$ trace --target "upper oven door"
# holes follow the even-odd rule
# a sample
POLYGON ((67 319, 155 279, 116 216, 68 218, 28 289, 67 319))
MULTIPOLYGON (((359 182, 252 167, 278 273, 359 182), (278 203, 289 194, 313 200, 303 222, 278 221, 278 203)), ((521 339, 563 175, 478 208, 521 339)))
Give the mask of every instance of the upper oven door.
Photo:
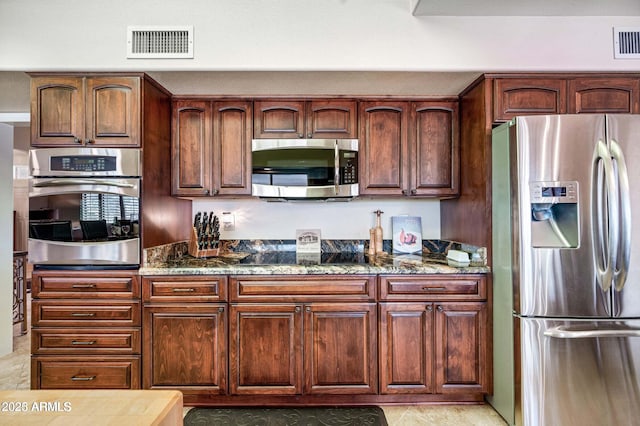
POLYGON ((316 139, 285 139, 273 140, 259 139, 252 142, 252 194, 261 197, 302 198, 350 197, 358 195, 357 174, 357 156, 358 140, 316 139))
POLYGON ((111 177, 122 176, 129 176, 136 177, 141 175, 140 164, 140 150, 136 149, 101 148, 50 148, 46 149, 34 149, 29 151, 30 176, 55 176, 59 177, 70 176, 111 177))

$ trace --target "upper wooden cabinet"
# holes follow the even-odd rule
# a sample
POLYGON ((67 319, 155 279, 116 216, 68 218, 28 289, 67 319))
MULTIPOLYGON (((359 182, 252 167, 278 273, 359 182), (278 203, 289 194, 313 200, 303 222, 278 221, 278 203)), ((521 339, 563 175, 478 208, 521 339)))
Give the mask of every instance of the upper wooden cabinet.
POLYGON ((559 79, 500 78, 495 80, 493 100, 494 110, 494 121, 506 121, 518 115, 545 114, 559 114, 566 113, 567 89, 567 80, 559 79))
POLYGON ((640 113, 640 79, 633 77, 616 77, 604 76, 584 77, 580 76, 572 77, 550 77, 538 76, 524 77, 517 78, 505 77, 495 77, 493 89, 493 122, 505 122, 518 115, 580 113, 640 113))
POLYGON ((369 101, 360 103, 360 193, 364 195, 387 195, 432 196, 440 197, 457 195, 459 184, 459 165, 458 106, 456 102, 424 101, 420 102, 384 101, 369 101))
POLYGON ((284 100, 258 100, 254 102, 255 113, 254 120, 254 138, 337 138, 346 139, 357 138, 357 103, 353 100, 284 100))
POLYGON ((574 113, 640 113, 640 79, 634 78, 618 77, 620 78, 578 78, 569 80, 569 112, 574 113))
POLYGON ((172 191, 174 195, 187 196, 230 195, 251 195, 251 129, 252 105, 250 101, 222 101, 176 100, 173 104, 172 147, 172 191))
POLYGON ((141 145, 141 77, 103 76, 39 76, 31 79, 31 141, 33 146, 71 146, 88 145, 118 147, 133 147, 141 145))

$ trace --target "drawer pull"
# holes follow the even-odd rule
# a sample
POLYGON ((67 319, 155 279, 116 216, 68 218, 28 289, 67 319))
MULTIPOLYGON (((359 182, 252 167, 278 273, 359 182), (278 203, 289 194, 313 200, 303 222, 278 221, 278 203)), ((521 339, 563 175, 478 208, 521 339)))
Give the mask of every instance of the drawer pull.
POLYGON ((95 374, 94 376, 72 376, 71 379, 73 381, 91 381, 95 379, 96 378, 95 374))
POLYGON ((173 288, 172 291, 177 293, 178 292, 195 292, 195 289, 193 288, 173 288))
POLYGON ((93 313, 79 313, 75 312, 70 314, 72 315, 70 316, 79 317, 93 317, 97 314, 93 313))
POLYGON ((447 288, 443 287, 422 287, 422 290, 427 291, 440 290, 444 290, 447 288))
POLYGON ((96 285, 94 284, 74 284, 73 283, 72 288, 96 288, 96 285))
POLYGON ((70 343, 73 345, 93 345, 97 342, 95 340, 91 341, 80 341, 74 340, 70 343))

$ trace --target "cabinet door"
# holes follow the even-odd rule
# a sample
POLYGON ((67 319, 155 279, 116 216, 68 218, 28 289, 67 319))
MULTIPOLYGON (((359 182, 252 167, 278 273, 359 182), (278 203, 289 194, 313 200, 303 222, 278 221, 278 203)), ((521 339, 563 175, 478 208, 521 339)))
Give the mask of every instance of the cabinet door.
POLYGON ((86 82, 86 127, 85 144, 132 147, 140 146, 141 114, 140 77, 87 77, 86 82))
POLYGON ((413 104, 412 115, 412 123, 413 127, 410 145, 414 150, 410 155, 411 161, 411 176, 410 195, 451 196, 459 194, 459 137, 458 133, 459 119, 457 102, 419 102, 413 104))
POLYGON ((263 100, 254 102, 254 138, 305 138, 304 125, 305 102, 296 100, 263 100))
POLYGON ((306 137, 311 138, 337 138, 348 139, 357 138, 357 105, 355 101, 347 100, 316 100, 307 102, 306 121, 306 137))
POLYGON ((173 105, 172 122, 172 195, 193 196, 209 195, 212 187, 211 180, 212 149, 211 128, 211 103, 204 101, 175 101, 173 105))
POLYGON ((547 114, 561 114, 566 113, 567 83, 565 79, 505 78, 499 78, 494 81, 494 122, 505 122, 518 115, 547 114))
POLYGON ((82 144, 85 137, 85 120, 83 78, 79 77, 33 77, 30 82, 31 100, 31 141, 33 146, 53 146, 76 145, 82 144))
POLYGON ((223 195, 251 195, 251 150, 252 128, 252 103, 245 101, 227 101, 225 102, 214 102, 213 107, 213 156, 214 160, 213 173, 213 182, 214 192, 223 195))
POLYGON ((376 332, 377 331, 375 303, 344 304, 338 303, 314 303, 305 307, 304 327, 305 345, 305 394, 373 394, 377 392, 376 332))
POLYGON ((380 314, 379 343, 380 353, 379 360, 380 394, 425 394, 434 392, 434 316, 432 303, 380 303, 380 314))
POLYGON ((569 81, 569 113, 636 113, 640 112, 640 80, 636 78, 577 78, 569 81))
POLYGON ((487 313, 486 302, 468 302, 454 303, 436 303, 436 335, 435 339, 436 349, 436 393, 488 392, 488 363, 487 344, 489 337, 487 322, 487 313))
POLYGON ((361 103, 359 108, 360 134, 360 195, 401 195, 406 193, 406 186, 409 178, 408 155, 408 144, 409 102, 377 102, 372 101, 361 103))
POLYGON ((205 388, 209 394, 226 394, 227 385, 226 330, 226 316, 224 304, 209 305, 152 306, 144 308, 144 328, 145 340, 144 344, 145 358, 143 377, 144 388, 186 388, 181 390, 186 393, 199 389, 205 388))
POLYGON ((247 304, 239 304, 230 306, 229 333, 229 351, 230 393, 237 395, 257 394, 274 395, 294 395, 302 393, 302 310, 300 305, 286 304, 268 304, 263 305, 247 304))

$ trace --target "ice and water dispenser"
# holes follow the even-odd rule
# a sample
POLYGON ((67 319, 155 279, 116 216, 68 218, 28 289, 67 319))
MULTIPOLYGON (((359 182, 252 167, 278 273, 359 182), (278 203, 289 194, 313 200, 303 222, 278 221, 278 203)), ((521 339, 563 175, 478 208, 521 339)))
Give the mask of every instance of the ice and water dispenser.
POLYGON ((531 217, 531 232, 532 246, 542 248, 577 248, 579 244, 578 186, 578 181, 547 181, 530 183, 531 217))

